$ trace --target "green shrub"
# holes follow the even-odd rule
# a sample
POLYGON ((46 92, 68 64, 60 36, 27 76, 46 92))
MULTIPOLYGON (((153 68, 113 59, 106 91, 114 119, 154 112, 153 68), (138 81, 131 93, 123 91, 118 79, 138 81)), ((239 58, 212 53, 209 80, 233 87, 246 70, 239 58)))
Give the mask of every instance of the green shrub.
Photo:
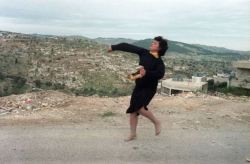
POLYGON ((52 83, 50 82, 45 82, 45 85, 49 87, 53 86, 52 85, 52 83))
POLYGON ((109 117, 117 115, 116 114, 110 111, 104 113, 100 116, 105 117, 109 117))
POLYGON ((112 97, 121 96, 125 96, 131 94, 131 89, 125 88, 118 88, 110 86, 99 86, 98 88, 91 86, 85 86, 85 87, 77 89, 71 89, 71 93, 72 92, 77 96, 93 96, 91 95, 106 96, 112 97))
POLYGON ((53 89, 58 90, 64 89, 65 88, 65 84, 58 83, 54 83, 56 84, 53 84, 53 89))
POLYGON ((217 91, 220 92, 224 93, 225 94, 230 94, 238 96, 250 96, 250 89, 248 89, 237 87, 230 87, 228 88, 225 87, 221 88, 217 88, 217 91))
POLYGON ((41 87, 42 84, 40 80, 35 80, 34 82, 36 87, 38 88, 42 88, 41 87))

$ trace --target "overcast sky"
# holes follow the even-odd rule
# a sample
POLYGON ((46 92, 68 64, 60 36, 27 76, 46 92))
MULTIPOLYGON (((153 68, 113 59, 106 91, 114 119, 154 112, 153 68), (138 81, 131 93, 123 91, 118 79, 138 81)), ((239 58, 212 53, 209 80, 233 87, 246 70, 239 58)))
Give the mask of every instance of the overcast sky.
POLYGON ((221 46, 232 49, 243 50, 250 50, 250 0, 194 0, 190 1, 186 0, 0 0, 0 30, 13 31, 18 32, 63 35, 83 35, 91 38, 100 37, 121 37, 137 39, 151 38, 157 35, 161 35, 169 39, 189 43, 196 43, 217 46, 221 46))

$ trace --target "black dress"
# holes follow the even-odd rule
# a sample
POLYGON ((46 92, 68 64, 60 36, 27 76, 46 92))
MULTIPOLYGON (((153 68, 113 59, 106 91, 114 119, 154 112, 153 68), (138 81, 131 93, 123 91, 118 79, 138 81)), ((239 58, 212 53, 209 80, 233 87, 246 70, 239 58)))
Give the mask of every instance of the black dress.
POLYGON ((157 58, 152 55, 149 50, 131 44, 125 43, 119 43, 121 44, 111 45, 111 47, 113 51, 117 50, 138 54, 139 56, 139 65, 142 65, 146 71, 146 74, 142 78, 136 79, 135 83, 136 83, 135 87, 134 87, 130 102, 130 105, 126 112, 126 113, 130 113, 137 112, 137 115, 139 115, 138 110, 142 107, 143 107, 147 110, 148 110, 147 106, 150 102, 151 100, 154 96, 157 90, 158 80, 162 78, 164 78, 163 77, 165 73, 165 66, 163 61, 160 56, 157 58))

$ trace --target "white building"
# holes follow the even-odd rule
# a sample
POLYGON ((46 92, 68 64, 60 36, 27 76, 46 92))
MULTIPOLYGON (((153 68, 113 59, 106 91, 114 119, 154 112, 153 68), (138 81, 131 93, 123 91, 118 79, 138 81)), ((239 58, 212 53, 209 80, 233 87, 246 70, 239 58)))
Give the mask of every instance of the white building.
POLYGON ((176 81, 171 78, 169 79, 163 80, 161 86, 161 93, 164 94, 170 95, 175 93, 184 92, 190 92, 190 91, 194 92, 199 91, 207 93, 208 85, 207 81, 206 76, 192 76, 192 79, 186 79, 182 81, 176 81))
POLYGON ((245 60, 247 61, 239 61, 233 62, 233 67, 237 68, 236 69, 236 77, 232 79, 231 78, 230 85, 230 86, 239 87, 250 89, 250 59, 249 61, 245 60))
POLYGON ((227 83, 227 88, 229 86, 230 80, 229 82, 230 78, 230 75, 228 74, 220 73, 216 73, 218 74, 213 76, 214 83, 215 85, 218 84, 223 83, 227 83))

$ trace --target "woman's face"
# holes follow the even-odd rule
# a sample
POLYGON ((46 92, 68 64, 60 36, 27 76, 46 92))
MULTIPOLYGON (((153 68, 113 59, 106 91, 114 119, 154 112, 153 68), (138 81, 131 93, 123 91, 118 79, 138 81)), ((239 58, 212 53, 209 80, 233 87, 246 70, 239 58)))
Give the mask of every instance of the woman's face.
POLYGON ((153 40, 150 47, 150 51, 158 52, 159 50, 159 42, 155 40, 153 40))

